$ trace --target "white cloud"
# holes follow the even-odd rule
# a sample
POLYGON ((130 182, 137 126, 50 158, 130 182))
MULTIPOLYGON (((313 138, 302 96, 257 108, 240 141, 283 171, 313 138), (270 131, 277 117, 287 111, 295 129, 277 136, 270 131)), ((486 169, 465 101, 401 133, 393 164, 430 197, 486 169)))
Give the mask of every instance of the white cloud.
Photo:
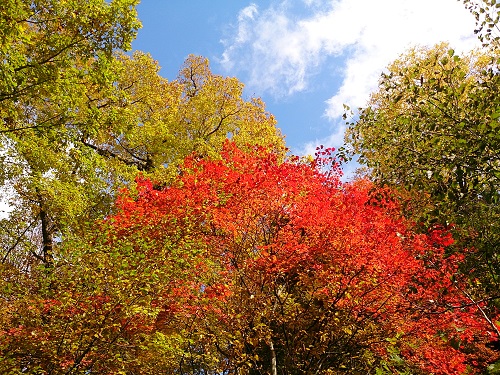
POLYGON ((441 41, 449 41, 457 51, 467 50, 478 44, 472 33, 475 21, 459 0, 356 0, 304 0, 305 8, 294 8, 289 1, 284 0, 266 9, 258 9, 254 3, 240 12, 235 36, 224 41, 225 49, 221 62, 229 71, 249 74, 246 84, 260 93, 269 92, 279 97, 310 89, 310 78, 321 69, 332 70, 327 64, 334 60, 329 58, 342 55, 345 59, 340 69, 342 82, 327 102, 325 113, 329 118, 336 118, 342 114, 342 104, 346 103, 353 107, 364 106, 369 95, 376 87, 380 72, 393 60, 408 48, 415 45, 432 45, 441 41))
POLYGON ((307 26, 303 20, 295 20, 289 13, 286 1, 278 6, 261 11, 254 5, 240 11, 236 33, 231 39, 224 41, 225 49, 220 62, 229 71, 246 71, 250 77, 246 81, 248 85, 255 88, 259 91, 269 91, 278 96, 291 94, 306 89, 307 85, 307 76, 313 72, 313 68, 317 66, 321 60, 320 53, 323 49, 320 35, 316 35, 313 28, 310 33, 304 31, 307 26))

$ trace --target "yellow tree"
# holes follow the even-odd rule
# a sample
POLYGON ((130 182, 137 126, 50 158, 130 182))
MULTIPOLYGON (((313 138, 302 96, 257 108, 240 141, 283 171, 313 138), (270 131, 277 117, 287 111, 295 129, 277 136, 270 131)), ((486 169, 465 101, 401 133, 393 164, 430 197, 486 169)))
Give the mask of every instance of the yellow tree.
POLYGON ((84 143, 101 154, 121 161, 127 165, 134 165, 136 169, 148 173, 155 173, 161 179, 167 177, 164 168, 171 175, 176 173, 178 164, 190 153, 195 152, 202 156, 213 156, 218 154, 225 139, 230 137, 237 144, 244 148, 257 145, 274 148, 277 152, 282 152, 284 141, 273 116, 265 110, 264 104, 259 98, 243 99, 243 85, 238 79, 213 74, 210 69, 208 59, 192 55, 187 58, 179 73, 177 79, 170 82, 158 75, 159 66, 148 54, 136 53, 131 57, 124 55, 119 57, 120 63, 117 67, 118 78, 115 92, 103 99, 94 99, 103 107, 100 113, 104 118, 104 122, 111 125, 99 128, 99 136, 95 139, 83 139, 84 143))

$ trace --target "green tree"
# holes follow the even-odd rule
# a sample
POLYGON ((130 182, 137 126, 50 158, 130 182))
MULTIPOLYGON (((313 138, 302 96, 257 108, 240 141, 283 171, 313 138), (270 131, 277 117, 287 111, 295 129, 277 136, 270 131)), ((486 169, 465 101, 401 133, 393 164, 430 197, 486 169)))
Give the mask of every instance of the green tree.
POLYGON ((140 24, 136 17, 135 6, 139 0, 115 0, 111 1, 97 0, 82 1, 70 0, 57 1, 51 0, 5 0, 0 5, 0 58, 2 62, 0 69, 0 109, 4 123, 0 125, 4 129, 12 130, 12 123, 16 117, 16 102, 21 100, 27 103, 29 98, 42 97, 49 99, 57 92, 61 93, 81 81, 82 72, 76 62, 99 56, 99 60, 112 58, 112 51, 119 49, 128 50, 140 24))
POLYGON ((179 225, 171 234, 172 238, 165 238, 161 247, 149 252, 152 241, 138 235, 131 235, 121 238, 113 234, 113 228, 107 223, 100 223, 96 228, 96 233, 80 238, 77 242, 65 241, 50 269, 43 267, 32 267, 28 274, 8 263, 0 264, 0 373, 7 375, 22 374, 159 374, 165 369, 173 370, 184 352, 182 348, 189 338, 181 335, 184 331, 173 329, 184 316, 182 308, 182 294, 191 291, 184 281, 194 270, 188 266, 200 261, 201 253, 186 235, 184 245, 174 242, 187 227, 179 225), (177 313, 158 327, 156 322, 159 312, 171 308, 177 313), (99 232, 107 233, 104 238, 99 232))
POLYGON ((36 259, 50 265, 55 240, 65 226, 73 225, 76 218, 98 206, 103 187, 100 167, 93 156, 75 146, 76 114, 82 112, 89 102, 87 95, 89 89, 97 91, 112 84, 110 66, 114 59, 114 51, 129 48, 140 24, 135 10, 136 0, 53 1, 49 0, 32 1, 10 0, 0 4, 0 61, 0 157, 2 164, 0 175, 4 201, 8 199, 12 210, 8 219, 2 220, 0 234, 3 249, 1 262, 12 261, 22 268, 29 269, 28 259, 36 259))
POLYGON ((380 79, 379 90, 372 95, 369 106, 360 110, 359 119, 350 125, 345 138, 352 154, 359 154, 361 164, 367 166, 371 177, 382 184, 388 184, 409 192, 408 211, 416 220, 432 225, 437 221, 444 225, 454 224, 461 239, 460 247, 475 249, 463 266, 474 275, 478 276, 487 294, 480 297, 498 301, 500 266, 500 211, 499 206, 500 180, 500 97, 499 55, 496 49, 474 52, 464 56, 458 56, 444 43, 431 48, 418 48, 411 50, 389 66, 380 79))

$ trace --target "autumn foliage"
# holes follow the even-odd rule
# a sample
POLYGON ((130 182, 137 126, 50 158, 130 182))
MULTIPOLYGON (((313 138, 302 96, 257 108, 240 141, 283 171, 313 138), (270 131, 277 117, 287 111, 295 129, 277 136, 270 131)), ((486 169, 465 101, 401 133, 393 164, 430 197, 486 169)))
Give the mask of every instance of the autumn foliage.
POLYGON ((500 16, 497 2, 462 0, 477 20, 479 38, 488 49, 459 57, 448 45, 412 50, 389 66, 369 104, 349 125, 343 157, 355 156, 370 169, 371 181, 360 179, 345 183, 330 149, 319 147, 315 160, 287 157, 283 136, 260 98, 244 99, 242 81, 213 73, 206 57, 190 55, 173 81, 160 77, 158 63, 147 53, 126 54, 140 26, 135 8, 139 0, 9 0, 0 2, 0 160, 0 205, 8 203, 9 213, 0 219, 0 375, 153 375, 162 374, 223 375, 356 374, 393 375, 498 374, 500 367, 499 164, 499 38, 494 35, 500 16))
POLYGON ((176 181, 170 186, 158 186, 146 179, 138 179, 136 189, 121 192, 117 213, 100 224, 99 233, 86 246, 74 244, 67 256, 75 262, 62 266, 56 283, 46 289, 51 297, 37 301, 35 313, 11 314, 11 329, 1 332, 0 355, 15 369, 35 362, 42 373, 92 373, 178 373, 182 374, 349 373, 404 373, 462 374, 478 372, 496 357, 490 345, 497 340, 495 320, 484 319, 484 302, 469 299, 465 282, 457 272, 462 256, 447 251, 453 240, 446 228, 436 227, 427 234, 417 234, 402 217, 401 210, 391 191, 377 189, 365 179, 343 184, 330 149, 319 149, 316 161, 311 163, 294 157, 282 163, 280 155, 260 147, 244 152, 227 140, 220 158, 188 156, 176 181), (38 345, 26 360, 26 338, 53 334, 44 340, 61 343, 60 347, 38 345), (29 314, 43 318, 28 321, 29 314))

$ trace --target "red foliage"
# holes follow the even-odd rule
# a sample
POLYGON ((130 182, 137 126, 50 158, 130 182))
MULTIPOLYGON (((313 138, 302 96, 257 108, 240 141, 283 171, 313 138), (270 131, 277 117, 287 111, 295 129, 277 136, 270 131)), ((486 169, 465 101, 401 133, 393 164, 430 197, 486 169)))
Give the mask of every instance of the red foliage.
MULTIPOLYGON (((312 165, 293 159, 281 163, 275 155, 261 148, 246 154, 227 141, 220 160, 187 157, 181 175, 172 186, 158 189, 148 180, 138 179, 137 195, 123 193, 118 202, 119 213, 111 218, 115 238, 138 236, 157 243, 174 242, 181 248, 196 249, 196 256, 185 256, 190 265, 188 275, 175 280, 175 287, 166 288, 156 327, 174 316, 196 316, 201 319, 215 315, 223 331, 236 326, 249 348, 256 345, 244 332, 244 325, 252 326, 258 314, 265 315, 271 338, 281 343, 282 361, 292 355, 299 357, 302 349, 280 339, 284 327, 303 342, 309 341, 318 347, 317 359, 328 356, 326 349, 341 344, 350 349, 353 341, 386 361, 391 350, 396 350, 407 364, 435 374, 458 374, 484 367, 488 359, 484 345, 495 334, 479 311, 481 304, 473 303, 464 292, 466 286, 456 273, 461 256, 446 256, 445 249, 454 242, 450 233, 443 228, 436 228, 425 235, 413 233, 411 225, 402 218, 399 205, 388 190, 376 190, 370 182, 363 180, 342 184, 330 150, 319 150, 318 158, 312 165), (315 335, 329 335, 328 342, 316 341, 303 329, 315 321, 319 321, 315 335)), ((338 359, 328 358, 333 367, 338 359)), ((154 252, 156 246, 149 246, 147 251, 154 252)))

